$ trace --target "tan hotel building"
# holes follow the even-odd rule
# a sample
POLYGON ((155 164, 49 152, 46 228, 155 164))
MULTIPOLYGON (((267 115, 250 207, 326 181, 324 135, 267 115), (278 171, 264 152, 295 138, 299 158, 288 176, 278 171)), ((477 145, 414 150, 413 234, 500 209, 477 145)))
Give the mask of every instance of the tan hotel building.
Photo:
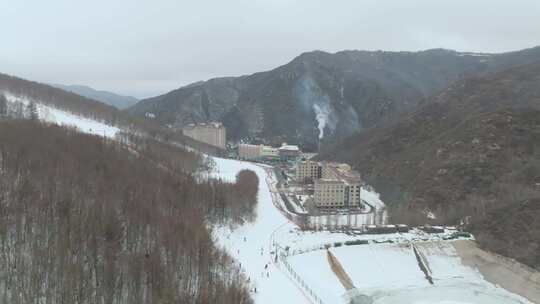
POLYGON ((221 123, 217 122, 211 122, 209 123, 190 124, 182 129, 183 134, 196 140, 202 142, 225 149, 226 147, 226 129, 221 123))
POLYGON ((344 164, 324 163, 322 167, 322 178, 315 180, 314 193, 314 202, 317 207, 330 208, 338 208, 360 206, 361 204, 361 182, 360 175, 356 172, 351 170, 350 166, 344 164))
POLYGON ((241 144, 239 144, 238 147, 238 155, 240 159, 244 159, 251 160, 260 157, 263 149, 262 145, 241 144))
POLYGON ((322 167, 321 163, 315 161, 307 160, 298 163, 296 167, 296 179, 298 182, 303 183, 310 180, 314 181, 322 177, 322 167))

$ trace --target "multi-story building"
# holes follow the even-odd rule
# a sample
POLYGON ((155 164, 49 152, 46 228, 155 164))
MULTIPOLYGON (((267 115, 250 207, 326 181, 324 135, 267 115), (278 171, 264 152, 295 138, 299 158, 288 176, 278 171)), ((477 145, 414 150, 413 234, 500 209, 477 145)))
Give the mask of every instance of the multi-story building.
POLYGON ((314 202, 317 207, 330 208, 357 207, 361 206, 361 182, 360 175, 355 171, 351 170, 350 166, 344 164, 330 163, 324 163, 322 166, 321 178, 315 180, 314 193, 314 202))
POLYGON ((302 161, 297 164, 296 169, 296 180, 301 183, 305 183, 309 182, 311 183, 318 179, 322 178, 322 167, 321 163, 315 161, 308 160, 302 161))
POLYGON ((239 144, 238 147, 238 154, 239 158, 244 159, 252 160, 256 159, 260 157, 263 149, 262 145, 241 144, 239 144))
POLYGON ((300 156, 301 152, 298 146, 294 145, 288 145, 284 142, 281 147, 278 149, 280 158, 283 161, 296 161, 300 156))
POLYGON ((212 122, 210 123, 189 124, 182 129, 183 134, 196 140, 202 142, 224 149, 226 148, 226 129, 221 123, 217 122, 212 122))

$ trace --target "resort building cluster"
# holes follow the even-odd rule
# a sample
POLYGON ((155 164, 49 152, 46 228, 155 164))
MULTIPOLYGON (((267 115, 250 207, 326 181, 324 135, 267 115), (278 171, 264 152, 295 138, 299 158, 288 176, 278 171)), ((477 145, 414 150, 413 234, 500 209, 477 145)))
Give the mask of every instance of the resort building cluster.
POLYGON ((296 178, 298 183, 306 185, 314 184, 314 189, 313 198, 315 205, 320 208, 354 208, 361 207, 361 199, 360 195, 362 182, 359 173, 351 169, 350 165, 330 162, 317 162, 308 160, 298 162, 296 166, 296 178))

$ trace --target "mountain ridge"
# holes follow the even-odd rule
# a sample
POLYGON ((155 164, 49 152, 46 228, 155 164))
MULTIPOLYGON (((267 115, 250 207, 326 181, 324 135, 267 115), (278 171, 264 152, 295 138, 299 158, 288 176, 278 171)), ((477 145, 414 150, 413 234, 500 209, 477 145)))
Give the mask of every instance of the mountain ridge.
POLYGON ((344 51, 329 53, 321 51, 305 52, 283 65, 267 71, 236 77, 213 78, 203 82, 197 82, 155 97, 143 100, 126 110, 130 113, 143 117, 148 113, 153 113, 157 122, 175 128, 180 128, 188 123, 218 120, 224 123, 232 140, 254 137, 261 138, 270 143, 289 142, 298 143, 308 150, 316 150, 320 144, 332 138, 342 138, 364 129, 394 123, 402 114, 412 112, 425 99, 459 79, 498 71, 508 67, 533 62, 540 59, 540 47, 520 51, 497 54, 476 54, 438 49, 416 52, 344 51))
POLYGON ((220 154, 221 150, 205 143, 199 142, 180 133, 164 128, 153 122, 134 117, 114 107, 99 101, 92 99, 42 83, 24 79, 9 75, 0 73, 0 95, 7 94, 33 102, 37 102, 47 106, 73 114, 81 118, 86 118, 112 126, 117 127, 127 132, 133 132, 172 143, 174 145, 181 146, 190 150, 194 149, 212 155, 220 154))
POLYGON ((114 93, 109 91, 103 90, 98 90, 86 85, 76 85, 54 84, 50 85, 88 98, 96 100, 115 107, 119 109, 125 109, 135 104, 139 101, 136 97, 122 95, 114 93))

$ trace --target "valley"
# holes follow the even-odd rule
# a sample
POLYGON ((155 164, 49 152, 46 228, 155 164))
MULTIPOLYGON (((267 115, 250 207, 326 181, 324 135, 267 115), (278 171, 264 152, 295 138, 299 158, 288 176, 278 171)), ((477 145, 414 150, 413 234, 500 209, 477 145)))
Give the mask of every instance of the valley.
MULTIPOLYGON (((212 241, 231 258, 227 271, 240 280, 238 287, 256 303, 292 302, 297 303, 413 303, 420 296, 428 303, 532 303, 539 302, 538 271, 514 260, 502 257, 478 247, 476 242, 488 249, 493 246, 485 235, 497 228, 477 228, 493 222, 454 226, 455 220, 444 219, 436 209, 427 209, 433 217, 431 221, 417 217, 415 222, 399 216, 393 203, 385 205, 386 192, 381 195, 365 181, 379 185, 369 166, 381 166, 388 163, 375 159, 354 163, 340 152, 331 157, 355 164, 367 178, 359 189, 362 208, 314 209, 305 204, 314 197, 303 192, 310 188, 289 173, 306 161, 296 160, 261 163, 215 157, 203 142, 193 138, 173 136, 158 127, 134 121, 131 125, 125 123, 131 119, 118 112, 118 118, 110 120, 112 111, 101 114, 82 115, 71 105, 63 109, 56 104, 9 89, 2 93, 5 98, 7 115, 64 127, 126 145, 132 154, 145 159, 162 170, 174 174, 192 172, 201 182, 215 180, 233 184, 241 171, 248 170, 258 177, 257 201, 252 213, 233 208, 213 199, 216 205, 205 211, 219 219, 209 226, 212 241), (178 163, 167 159, 180 151, 193 155, 190 161, 178 163), (155 156, 153 148, 147 151, 144 145, 160 145, 169 152, 155 156), (479 233, 479 239, 461 230, 467 228, 479 233), (143 139, 149 142, 139 147, 138 142, 143 139), (237 211, 244 215, 236 218, 237 211)), ((406 127, 415 128, 429 122, 438 141, 449 133, 447 125, 439 127, 443 135, 438 135, 436 125, 421 115, 444 114, 443 124, 454 125, 462 112, 452 113, 454 103, 434 102, 412 116, 414 123, 406 127), (442 112, 439 107, 448 107, 442 112)), ((511 123, 510 132, 526 130, 520 119, 530 114, 495 108, 495 112, 486 114, 482 121, 502 129, 511 123)), ((376 143, 387 132, 399 130, 400 140, 389 139, 394 146, 409 136, 432 136, 421 133, 410 133, 401 121, 397 126, 370 130, 360 135, 376 143)), ((479 100, 464 104, 471 113, 493 107, 480 96, 479 100)), ((463 100, 459 92, 451 88, 436 97, 463 100)), ((459 123, 451 132, 464 132, 458 128, 479 128, 474 124, 470 127, 471 120, 459 123)), ((514 75, 510 71, 493 77, 485 81, 506 81, 505 74, 514 75)), ((491 141, 483 137, 470 137, 473 145, 491 141)), ((528 98, 523 100, 523 107, 537 105, 528 98)), ((535 65, 525 71, 536 78, 535 65)), ((527 78, 520 77, 520 83, 534 86, 527 78)), ((322 168, 343 165, 321 162, 322 168)), ((475 82, 472 92, 485 85, 481 82, 475 82)), ((87 111, 95 111, 92 104, 85 100, 87 111)), ((315 158, 325 158, 328 152, 326 148, 315 158)), ((391 157, 391 153, 384 152, 380 157, 391 157)), ((535 120, 532 116, 525 120, 527 124, 535 120)), ((399 160, 394 164, 405 165, 406 161, 399 160)), ((414 213, 423 212, 421 207, 416 207, 414 213)), ((511 133, 503 138, 517 138, 511 133)), ((240 292, 237 296, 248 302, 240 292)), ((526 94, 536 94, 530 88, 526 94)), ((344 152, 355 150, 348 147, 344 152)))
MULTIPOLYGON (((539 300, 531 289, 511 289, 522 297, 498 286, 509 286, 510 282, 496 274, 518 272, 519 264, 506 268, 486 270, 471 262, 471 257, 464 249, 471 240, 445 240, 453 233, 451 229, 439 234, 429 234, 415 228, 408 233, 382 234, 378 235, 360 234, 355 235, 337 231, 303 231, 284 215, 280 196, 276 194, 276 180, 272 170, 264 166, 239 161, 216 158, 213 173, 225 179, 233 178, 238 170, 248 168, 258 174, 260 182, 256 221, 236 229, 218 228, 214 233, 217 241, 233 255, 247 275, 251 292, 257 303, 293 302, 298 303, 383 303, 411 303, 420 296, 427 303, 501 303, 533 303, 539 300), (354 289, 346 289, 332 270, 327 260, 327 252, 331 252, 337 259, 354 284, 354 289), (419 267, 411 246, 417 246, 424 256, 433 278, 433 284, 430 284, 419 267)), ((524 284, 533 288, 538 284, 532 281, 524 284)), ((489 253, 476 249, 485 256, 493 256, 489 253)), ((492 258, 492 263, 500 263, 496 258, 492 258)))
POLYGON ((317 1, 266 0, 248 1, 72 1, 52 1, 12 1, 0 10, 0 183, 0 304, 511 304, 540 304, 540 33, 538 0, 492 1, 317 1))

